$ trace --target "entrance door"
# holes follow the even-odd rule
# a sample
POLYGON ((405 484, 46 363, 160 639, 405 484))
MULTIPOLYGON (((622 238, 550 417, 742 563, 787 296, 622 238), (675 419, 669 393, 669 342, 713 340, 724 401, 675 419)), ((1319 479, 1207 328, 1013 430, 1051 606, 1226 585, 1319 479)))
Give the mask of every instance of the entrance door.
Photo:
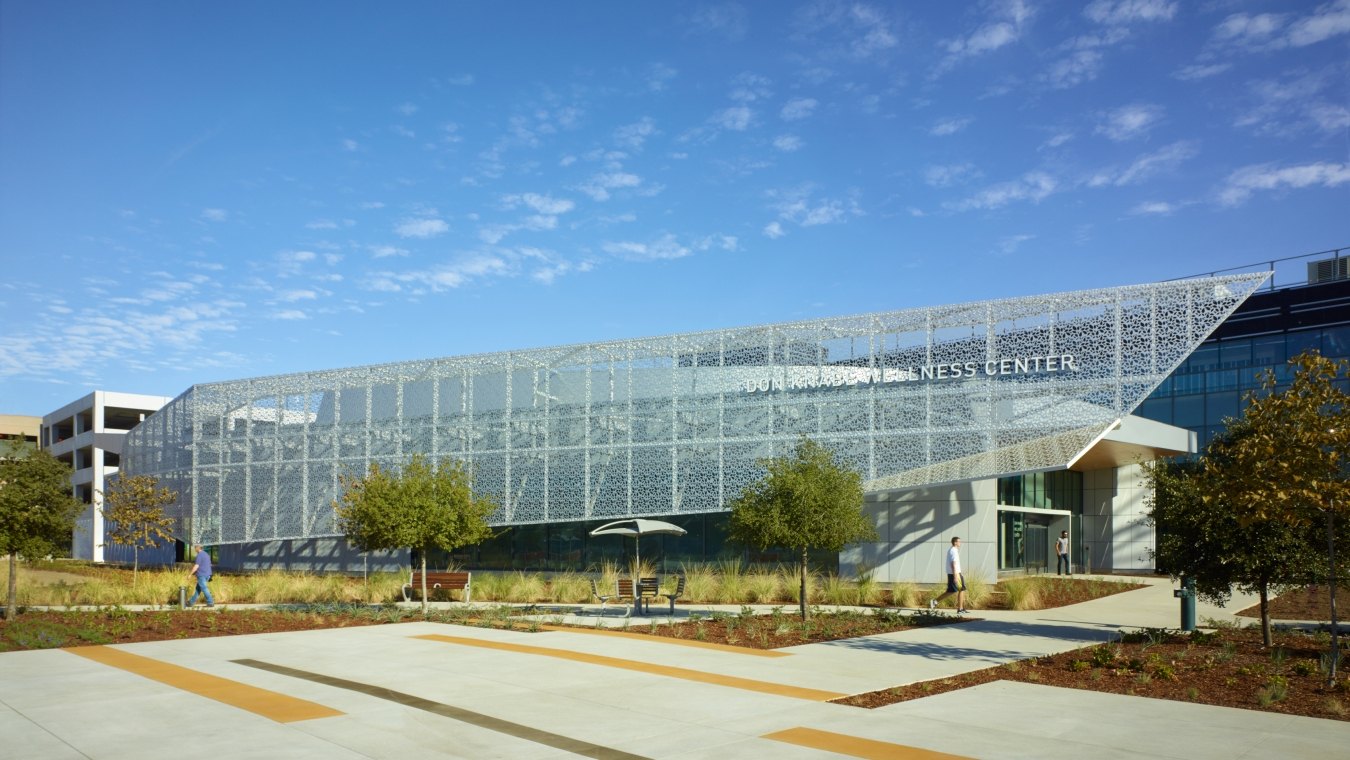
POLYGON ((1048 568, 1050 515, 1013 511, 999 511, 999 572, 1029 570, 1044 571, 1048 568))

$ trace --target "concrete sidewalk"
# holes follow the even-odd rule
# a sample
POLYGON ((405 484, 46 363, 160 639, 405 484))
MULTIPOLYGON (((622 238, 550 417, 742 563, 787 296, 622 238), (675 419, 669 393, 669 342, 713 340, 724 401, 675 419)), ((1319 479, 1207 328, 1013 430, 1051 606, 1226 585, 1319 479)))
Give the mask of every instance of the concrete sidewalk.
MULTIPOLYGON (((829 704, 827 698, 937 678, 1106 640, 1122 628, 1176 627, 1180 616, 1168 582, 1153 580, 1146 589, 1044 612, 977 612, 983 620, 765 653, 692 646, 665 638, 600 636, 588 631, 518 632, 420 622, 383 626, 0 654, 0 758, 164 758, 203 753, 213 757, 306 758, 555 758, 901 757, 1322 758, 1341 756, 1350 744, 1350 723, 1001 682, 871 710, 829 704)), ((626 624, 612 613, 572 617, 606 626, 626 624)), ((1231 619, 1230 613, 1201 607, 1200 618, 1231 619)))

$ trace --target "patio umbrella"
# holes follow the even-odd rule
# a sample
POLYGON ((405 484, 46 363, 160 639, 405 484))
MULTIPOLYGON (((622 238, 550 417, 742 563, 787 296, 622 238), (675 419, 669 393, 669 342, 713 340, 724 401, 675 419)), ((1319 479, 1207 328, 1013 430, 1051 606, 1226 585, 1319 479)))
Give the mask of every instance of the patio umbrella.
POLYGON ((608 535, 617 535, 635 538, 635 568, 640 568, 640 540, 641 536, 662 534, 675 535, 685 535, 687 531, 681 527, 665 521, 643 518, 636 518, 616 521, 603 525, 591 531, 589 535, 593 536, 608 535))

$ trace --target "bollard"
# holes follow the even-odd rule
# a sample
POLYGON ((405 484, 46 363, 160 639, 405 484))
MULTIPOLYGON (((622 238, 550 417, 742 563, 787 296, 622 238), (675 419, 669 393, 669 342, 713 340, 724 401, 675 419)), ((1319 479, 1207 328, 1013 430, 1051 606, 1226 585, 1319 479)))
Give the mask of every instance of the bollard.
POLYGON ((1196 596, 1195 583, 1193 579, 1182 577, 1182 588, 1174 590, 1174 596, 1180 599, 1181 605, 1181 630, 1187 632, 1196 630, 1196 596))
POLYGON ((186 586, 179 586, 179 603, 180 609, 185 609, 186 605, 187 591, 186 586))

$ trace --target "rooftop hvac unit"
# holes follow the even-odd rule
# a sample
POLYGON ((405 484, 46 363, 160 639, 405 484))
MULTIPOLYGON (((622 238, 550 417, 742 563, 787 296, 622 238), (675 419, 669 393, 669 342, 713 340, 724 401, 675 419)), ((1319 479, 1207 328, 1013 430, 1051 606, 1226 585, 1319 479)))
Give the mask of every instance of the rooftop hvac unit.
POLYGON ((1350 257, 1339 257, 1332 259, 1312 262, 1308 262, 1308 282, 1312 284, 1350 278, 1350 257))

